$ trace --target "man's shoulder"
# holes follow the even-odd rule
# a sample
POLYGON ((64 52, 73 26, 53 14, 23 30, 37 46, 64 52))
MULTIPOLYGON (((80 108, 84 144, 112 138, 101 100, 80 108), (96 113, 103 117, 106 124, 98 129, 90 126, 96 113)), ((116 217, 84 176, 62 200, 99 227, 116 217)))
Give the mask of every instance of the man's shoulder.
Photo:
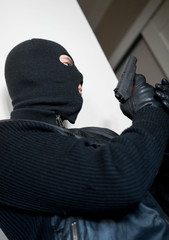
POLYGON ((98 144, 103 144, 109 141, 118 135, 114 132, 109 129, 105 128, 97 127, 92 127, 76 128, 68 129, 60 127, 59 126, 50 124, 43 122, 32 120, 18 120, 7 119, 3 120, 0 120, 0 132, 8 132, 16 134, 14 133, 20 133, 27 134, 29 131, 29 134, 34 132, 38 133, 42 132, 45 133, 54 132, 62 135, 69 136, 73 136, 77 138, 86 138, 91 141, 98 144))
POLYGON ((119 135, 118 134, 109 129, 105 128, 97 127, 86 127, 82 128, 79 128, 69 129, 70 132, 82 137, 84 137, 93 141, 100 144, 103 144, 109 141, 115 137, 119 135))
POLYGON ((15 120, 11 119, 3 119, 5 120, 0 120, 0 131, 5 130, 7 130, 6 131, 10 129, 14 131, 26 131, 44 131, 42 132, 48 131, 46 132, 51 131, 53 132, 58 131, 62 131, 62 129, 61 127, 50 124, 44 122, 32 120, 25 120, 19 119, 15 120))

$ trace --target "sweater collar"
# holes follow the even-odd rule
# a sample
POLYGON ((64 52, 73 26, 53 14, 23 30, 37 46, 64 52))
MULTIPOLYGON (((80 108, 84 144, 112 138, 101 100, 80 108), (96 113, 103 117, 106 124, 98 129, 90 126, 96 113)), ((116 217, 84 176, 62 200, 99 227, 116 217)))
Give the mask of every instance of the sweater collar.
POLYGON ((33 120, 38 121, 45 122, 49 124, 58 125, 58 126, 63 127, 63 122, 59 114, 58 116, 54 111, 49 111, 37 109, 32 109, 29 108, 25 109, 18 109, 11 112, 11 119, 18 119, 33 120))

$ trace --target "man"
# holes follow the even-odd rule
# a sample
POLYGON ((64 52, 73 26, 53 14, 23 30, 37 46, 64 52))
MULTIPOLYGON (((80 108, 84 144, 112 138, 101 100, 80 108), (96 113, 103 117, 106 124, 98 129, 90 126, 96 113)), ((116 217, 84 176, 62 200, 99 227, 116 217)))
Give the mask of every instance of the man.
MULTIPOLYGON (((133 124, 119 136, 110 130, 98 128, 64 129, 62 122, 66 120, 74 123, 82 105, 81 87, 83 82, 82 74, 76 68, 72 58, 62 46, 54 42, 41 39, 33 39, 24 42, 15 47, 9 54, 6 61, 5 72, 6 80, 13 107, 10 120, 0 121, 0 148, 1 158, 0 181, 0 226, 9 240, 56 239, 111 239, 114 233, 115 239, 126 239, 126 235, 131 236, 130 240, 135 239, 132 229, 123 231, 123 226, 126 219, 115 221, 117 217, 127 216, 132 223, 137 210, 143 207, 139 203, 143 200, 154 180, 161 164, 169 135, 169 116, 163 109, 162 104, 155 99, 153 88, 145 82, 145 78, 141 75, 136 75, 134 88, 131 98, 121 106, 123 112, 133 119, 133 124), (112 220, 101 220, 109 218, 112 220)), ((160 94, 166 94, 165 91, 159 89, 160 94)), ((140 219, 144 216, 138 213, 140 219)))

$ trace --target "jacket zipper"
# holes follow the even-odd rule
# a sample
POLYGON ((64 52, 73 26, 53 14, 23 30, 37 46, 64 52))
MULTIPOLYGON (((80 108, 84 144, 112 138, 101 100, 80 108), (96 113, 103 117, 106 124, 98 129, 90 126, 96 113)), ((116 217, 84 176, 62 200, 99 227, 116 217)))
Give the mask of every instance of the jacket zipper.
POLYGON ((73 240, 78 240, 77 230, 77 226, 76 222, 73 222, 72 225, 72 232, 73 240))

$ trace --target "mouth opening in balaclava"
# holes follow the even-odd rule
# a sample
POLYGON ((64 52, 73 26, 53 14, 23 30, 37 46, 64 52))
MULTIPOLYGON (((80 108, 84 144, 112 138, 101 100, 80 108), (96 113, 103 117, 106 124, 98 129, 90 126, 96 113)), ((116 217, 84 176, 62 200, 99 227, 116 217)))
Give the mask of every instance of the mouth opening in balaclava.
POLYGON ((60 45, 52 41, 41 39, 32 39, 21 43, 11 50, 7 58, 5 66, 5 73, 6 81, 9 93, 12 100, 13 108, 11 115, 11 119, 27 119, 43 121, 50 123, 55 124, 56 120, 56 115, 60 115, 63 120, 67 120, 74 123, 82 106, 82 98, 78 91, 78 85, 83 82, 83 77, 74 64, 71 66, 67 66, 60 62, 59 57, 63 54, 70 56, 66 50, 60 45))

